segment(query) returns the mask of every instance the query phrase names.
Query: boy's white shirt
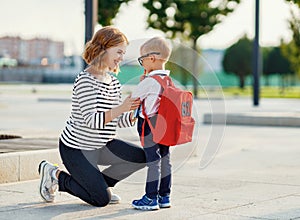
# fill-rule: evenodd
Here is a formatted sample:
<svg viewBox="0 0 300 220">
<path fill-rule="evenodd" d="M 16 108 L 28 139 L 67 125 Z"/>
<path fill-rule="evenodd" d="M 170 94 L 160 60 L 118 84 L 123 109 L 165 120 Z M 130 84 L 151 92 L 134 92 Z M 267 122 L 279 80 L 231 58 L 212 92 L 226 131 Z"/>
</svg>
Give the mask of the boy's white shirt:
<svg viewBox="0 0 300 220">
<path fill-rule="evenodd" d="M 145 79 L 140 82 L 137 86 L 136 90 L 132 93 L 132 98 L 137 98 L 138 96 L 142 102 L 144 100 L 145 108 L 145 112 L 149 118 L 150 117 L 151 117 L 157 113 L 159 105 L 160 98 L 159 97 L 162 91 L 162 89 L 160 85 L 156 80 L 151 77 L 146 77 Z M 170 72 L 169 70 L 154 70 L 149 73 L 148 76 L 158 75 L 159 74 L 162 78 L 164 74 L 165 75 L 169 76 Z M 144 118 L 142 111 L 139 114 L 140 117 Z"/>
</svg>

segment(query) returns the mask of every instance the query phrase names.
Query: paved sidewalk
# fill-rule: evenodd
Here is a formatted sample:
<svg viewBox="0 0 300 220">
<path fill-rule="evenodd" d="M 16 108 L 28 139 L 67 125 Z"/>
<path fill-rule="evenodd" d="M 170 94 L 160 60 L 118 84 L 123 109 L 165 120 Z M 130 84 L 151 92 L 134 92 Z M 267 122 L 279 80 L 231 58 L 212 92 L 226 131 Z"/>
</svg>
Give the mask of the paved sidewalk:
<svg viewBox="0 0 300 220">
<path fill-rule="evenodd" d="M 203 114 L 208 113 L 264 113 L 273 112 L 277 114 L 299 114 L 300 108 L 300 100 L 290 100 L 270 99 L 262 100 L 259 108 L 252 107 L 251 100 L 246 99 L 214 100 L 197 100 L 195 113 L 198 121 L 194 141 L 190 144 L 172 148 L 173 179 L 172 192 L 172 208 L 149 212 L 133 210 L 130 204 L 132 200 L 140 197 L 144 194 L 145 169 L 135 174 L 116 186 L 114 192 L 119 194 L 122 198 L 122 203 L 101 208 L 93 207 L 72 196 L 65 193 L 58 193 L 56 202 L 51 204 L 44 203 L 40 198 L 38 192 L 37 168 L 39 161 L 46 158 L 52 162 L 60 162 L 57 150 L 57 139 L 60 132 L 70 111 L 69 94 L 69 85 L 43 86 L 36 88 L 34 93 L 30 92 L 31 86 L 26 85 L 17 89 L 8 86 L 5 91 L 0 87 L 0 132 L 8 134 L 21 135 L 23 139 L 0 140 L 0 148 L 14 153 L 0 153 L 1 170 L 11 170 L 5 178 L 0 175 L 0 179 L 20 182 L 0 184 L 0 219 L 117 219 L 127 220 L 136 219 L 203 219 L 207 220 L 214 219 L 242 220 L 247 219 L 276 220 L 300 219 L 300 144 L 300 131 L 299 127 L 246 126 L 203 124 Z M 134 128 L 118 130 L 118 137 L 138 144 L 136 132 Z M 12 175 L 12 171 L 18 171 L 16 176 Z M 23 181 L 28 178 L 33 180 Z"/>
<path fill-rule="evenodd" d="M 140 219 L 203 219 L 207 220 L 218 219 L 242 220 L 247 219 L 277 219 L 284 220 L 300 218 L 300 177 L 299 172 L 300 162 L 299 158 L 300 154 L 299 142 L 300 130 L 295 128 L 247 127 L 230 126 L 225 129 L 222 145 L 214 159 L 205 168 L 201 168 L 202 154 L 205 150 L 211 126 L 204 126 L 199 141 L 200 143 L 197 156 L 191 156 L 185 152 L 193 149 L 189 146 L 182 146 L 173 149 L 172 154 L 173 165 L 172 208 L 148 212 L 133 210 L 130 204 L 132 200 L 143 196 L 145 173 L 145 169 L 135 174 L 117 185 L 114 191 L 122 197 L 122 202 L 116 205 L 112 205 L 102 208 L 91 207 L 78 199 L 63 193 L 59 193 L 56 202 L 52 204 L 43 203 L 38 194 L 38 180 L 23 181 L 16 183 L 0 184 L 0 219 L 107 219 Z"/>
</svg>

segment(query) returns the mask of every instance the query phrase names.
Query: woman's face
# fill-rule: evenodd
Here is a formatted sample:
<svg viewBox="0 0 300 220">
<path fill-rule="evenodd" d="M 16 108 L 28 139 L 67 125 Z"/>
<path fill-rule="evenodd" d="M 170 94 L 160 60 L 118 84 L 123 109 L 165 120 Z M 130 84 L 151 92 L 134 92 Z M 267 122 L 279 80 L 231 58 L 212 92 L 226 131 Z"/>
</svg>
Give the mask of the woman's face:
<svg viewBox="0 0 300 220">
<path fill-rule="evenodd" d="M 123 57 L 126 52 L 126 49 L 127 45 L 125 42 L 113 47 L 111 47 L 106 50 L 107 52 L 105 60 L 106 66 L 110 69 L 108 70 L 113 70 L 118 68 L 121 61 L 123 61 Z"/>
</svg>

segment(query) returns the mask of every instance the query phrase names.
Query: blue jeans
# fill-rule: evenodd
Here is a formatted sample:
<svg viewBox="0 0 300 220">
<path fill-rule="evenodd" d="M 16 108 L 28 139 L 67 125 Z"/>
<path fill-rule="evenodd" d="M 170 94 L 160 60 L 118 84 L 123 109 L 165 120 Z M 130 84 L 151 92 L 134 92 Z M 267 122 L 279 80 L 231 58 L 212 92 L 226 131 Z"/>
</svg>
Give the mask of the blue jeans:
<svg viewBox="0 0 300 220">
<path fill-rule="evenodd" d="M 129 143 L 115 139 L 108 142 L 106 146 L 100 149 L 88 151 L 89 150 L 81 150 L 72 148 L 65 146 L 60 140 L 59 145 L 60 154 L 64 165 L 69 173 L 61 172 L 58 179 L 59 191 L 67 192 L 75 196 L 92 205 L 101 207 L 106 205 L 110 202 L 111 194 L 107 187 L 113 187 L 116 183 L 142 168 L 145 167 L 145 155 L 143 149 Z M 98 165 L 104 165 L 109 167 L 101 171 L 99 170 Z"/>
<path fill-rule="evenodd" d="M 146 163 L 148 168 L 147 173 L 147 179 L 145 191 L 147 197 L 152 199 L 157 198 L 158 195 L 162 196 L 166 196 L 170 194 L 171 190 L 171 170 L 170 155 L 169 146 L 162 145 L 157 143 L 153 142 L 153 138 L 150 127 L 146 121 L 145 125 L 144 136 L 144 149 L 146 157 Z M 138 119 L 138 126 L 137 126 L 140 138 L 142 134 L 142 127 L 144 119 L 140 117 Z M 156 116 L 149 118 L 153 125 L 155 125 Z"/>
</svg>

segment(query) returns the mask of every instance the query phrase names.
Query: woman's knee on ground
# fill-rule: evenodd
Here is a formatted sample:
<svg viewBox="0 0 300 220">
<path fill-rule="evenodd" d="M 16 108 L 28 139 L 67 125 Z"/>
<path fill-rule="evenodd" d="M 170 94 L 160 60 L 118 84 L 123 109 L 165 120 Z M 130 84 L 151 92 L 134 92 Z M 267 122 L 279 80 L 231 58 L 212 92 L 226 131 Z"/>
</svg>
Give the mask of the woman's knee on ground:
<svg viewBox="0 0 300 220">
<path fill-rule="evenodd" d="M 108 205 L 111 199 L 111 194 L 112 193 L 108 192 L 105 194 L 93 195 L 92 200 L 90 203 L 92 205 L 98 207 L 103 207 L 107 205 Z"/>
</svg>

